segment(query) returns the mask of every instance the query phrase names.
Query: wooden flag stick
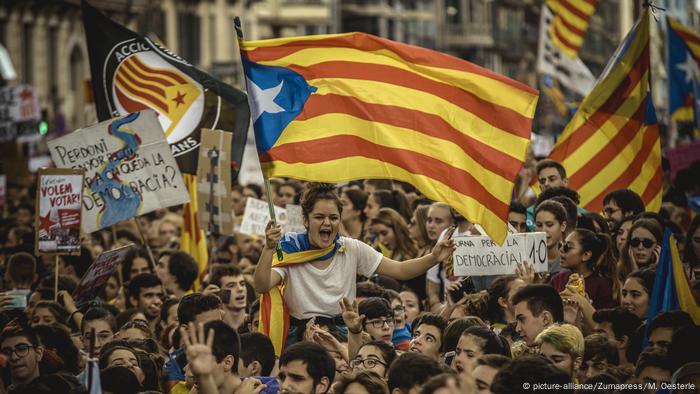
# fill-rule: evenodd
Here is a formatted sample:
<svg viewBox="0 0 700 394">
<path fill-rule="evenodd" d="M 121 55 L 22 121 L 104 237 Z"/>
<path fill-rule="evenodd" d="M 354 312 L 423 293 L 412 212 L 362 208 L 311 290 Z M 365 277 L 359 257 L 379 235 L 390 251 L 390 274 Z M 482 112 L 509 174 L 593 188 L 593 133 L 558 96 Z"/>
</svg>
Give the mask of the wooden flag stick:
<svg viewBox="0 0 700 394">
<path fill-rule="evenodd" d="M 269 179 L 265 176 L 264 181 L 267 195 L 269 211 L 273 226 L 277 225 L 276 224 L 276 217 L 272 198 L 271 185 Z M 283 261 L 283 255 L 281 247 L 279 243 L 278 243 L 276 248 L 276 252 L 278 261 Z"/>
<path fill-rule="evenodd" d="M 58 302 L 58 297 L 57 292 L 58 294 L 59 272 L 59 256 L 58 253 L 55 257 L 55 269 L 54 298 L 54 302 Z"/>
<path fill-rule="evenodd" d="M 137 217 L 133 217 L 134 220 L 136 225 L 139 232 L 139 234 L 146 249 L 149 257 L 150 267 L 153 273 L 154 272 L 155 272 L 156 265 L 154 257 L 151 249 L 145 237 L 143 232 L 142 227 Z"/>
</svg>

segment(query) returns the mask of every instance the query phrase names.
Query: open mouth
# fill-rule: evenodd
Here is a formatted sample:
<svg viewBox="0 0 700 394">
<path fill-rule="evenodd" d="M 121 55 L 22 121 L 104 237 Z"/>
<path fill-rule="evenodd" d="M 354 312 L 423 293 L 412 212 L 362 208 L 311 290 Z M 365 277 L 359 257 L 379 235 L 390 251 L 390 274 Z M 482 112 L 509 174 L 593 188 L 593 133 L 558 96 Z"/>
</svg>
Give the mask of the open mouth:
<svg viewBox="0 0 700 394">
<path fill-rule="evenodd" d="M 420 349 L 418 347 L 414 346 L 410 346 L 409 348 L 409 352 L 412 352 L 421 353 Z"/>
<path fill-rule="evenodd" d="M 383 341 L 391 341 L 392 335 L 390 334 L 386 334 L 388 335 L 384 335 L 381 337 Z"/>
<path fill-rule="evenodd" d="M 245 295 L 240 295 L 242 296 L 235 297 L 234 299 L 237 303 L 241 303 L 245 301 Z"/>
<path fill-rule="evenodd" d="M 331 230 L 320 230 L 319 234 L 320 238 L 321 241 L 325 243 L 330 241 L 332 232 Z"/>
<path fill-rule="evenodd" d="M 456 369 L 458 373 L 462 373 L 464 370 L 463 366 L 462 366 L 459 364 L 458 363 L 455 367 L 455 369 Z"/>
</svg>

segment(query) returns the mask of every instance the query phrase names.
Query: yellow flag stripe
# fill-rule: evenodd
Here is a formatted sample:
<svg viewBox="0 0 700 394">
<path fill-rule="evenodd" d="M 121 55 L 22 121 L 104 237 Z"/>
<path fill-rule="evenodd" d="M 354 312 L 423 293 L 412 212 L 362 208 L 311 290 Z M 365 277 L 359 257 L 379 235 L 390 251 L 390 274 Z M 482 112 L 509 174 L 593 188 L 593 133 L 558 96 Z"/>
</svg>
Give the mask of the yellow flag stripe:
<svg viewBox="0 0 700 394">
<path fill-rule="evenodd" d="M 535 103 L 534 99 L 535 95 L 507 84 L 484 75 L 444 68 L 427 66 L 407 63 L 396 54 L 388 50 L 381 50 L 369 52 L 350 48 L 324 48 L 303 49 L 281 58 L 274 60 L 256 62 L 264 65 L 286 67 L 293 65 L 307 67 L 324 62 L 352 59 L 361 67 L 363 63 L 389 66 L 412 72 L 426 78 L 456 86 L 475 95 L 484 101 L 507 106 L 517 113 L 530 118 L 534 115 Z M 504 103 L 504 97 L 509 99 Z"/>
<path fill-rule="evenodd" d="M 529 142 L 528 140 L 493 126 L 486 122 L 481 118 L 470 113 L 448 101 L 425 92 L 396 85 L 381 82 L 364 80 L 350 80 L 338 78 L 327 78 L 308 81 L 310 85 L 318 88 L 316 94 L 334 94 L 356 98 L 368 104 L 376 104 L 391 105 L 419 111 L 432 113 L 439 116 L 458 130 L 462 130 L 466 134 L 482 143 L 490 145 L 514 158 L 521 160 Z"/>
<path fill-rule="evenodd" d="M 318 116 L 304 121 L 294 121 L 290 123 L 277 141 L 275 146 L 282 146 L 289 143 L 302 142 L 338 135 L 354 135 L 378 145 L 417 152 L 434 158 L 454 167 L 462 169 L 470 173 L 484 185 L 487 190 L 508 190 L 513 183 L 484 167 L 453 142 L 429 136 L 413 130 L 376 122 L 369 121 L 345 114 L 335 113 Z M 510 202 L 510 195 L 506 194 L 500 198 L 506 204 Z M 528 146 L 526 141 L 524 147 Z"/>
<path fill-rule="evenodd" d="M 262 162 L 261 166 L 266 177 L 293 177 L 298 179 L 321 182 L 338 183 L 357 179 L 357 173 L 366 178 L 377 178 L 392 179 L 411 183 L 427 197 L 436 201 L 452 201 L 451 205 L 459 211 L 464 212 L 467 219 L 483 226 L 494 240 L 503 239 L 507 233 L 507 223 L 495 213 L 479 201 L 468 195 L 461 194 L 450 187 L 432 178 L 411 173 L 399 167 L 381 161 L 359 157 L 349 157 L 310 165 L 299 163 L 292 164 L 279 161 L 268 163 Z M 511 188 L 506 191 L 509 195 L 512 191 L 512 183 Z"/>
</svg>

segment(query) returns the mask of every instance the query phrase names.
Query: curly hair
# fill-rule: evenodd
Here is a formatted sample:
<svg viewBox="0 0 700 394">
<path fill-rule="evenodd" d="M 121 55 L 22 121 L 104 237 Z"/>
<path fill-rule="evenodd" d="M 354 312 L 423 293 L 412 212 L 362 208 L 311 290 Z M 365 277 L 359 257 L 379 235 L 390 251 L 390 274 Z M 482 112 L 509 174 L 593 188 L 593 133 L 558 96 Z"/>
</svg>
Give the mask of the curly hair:
<svg viewBox="0 0 700 394">
<path fill-rule="evenodd" d="M 336 187 L 334 185 L 326 183 L 316 183 L 312 182 L 307 184 L 301 198 L 301 204 L 303 216 L 308 220 L 308 218 L 318 200 L 329 200 L 334 202 L 338 209 L 339 214 L 342 214 L 342 203 Z"/>
</svg>

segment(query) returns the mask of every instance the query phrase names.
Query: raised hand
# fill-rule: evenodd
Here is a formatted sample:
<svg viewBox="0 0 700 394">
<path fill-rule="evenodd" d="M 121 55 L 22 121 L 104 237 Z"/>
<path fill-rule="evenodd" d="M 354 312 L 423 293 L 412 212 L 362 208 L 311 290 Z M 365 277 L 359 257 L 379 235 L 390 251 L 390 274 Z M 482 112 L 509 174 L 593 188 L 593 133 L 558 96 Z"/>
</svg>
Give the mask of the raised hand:
<svg viewBox="0 0 700 394">
<path fill-rule="evenodd" d="M 266 227 L 265 236 L 265 247 L 269 249 L 276 249 L 277 245 L 281 238 L 282 234 L 282 230 L 281 226 L 277 224 L 273 224 L 273 221 L 269 221 Z"/>
<path fill-rule="evenodd" d="M 450 257 L 454 251 L 456 247 L 455 246 L 454 240 L 450 238 L 451 236 L 451 232 L 444 237 L 446 238 L 439 242 L 433 247 L 432 254 L 437 261 L 443 261 Z"/>
<path fill-rule="evenodd" d="M 346 325 L 350 331 L 356 333 L 362 331 L 363 324 L 365 317 L 364 315 L 359 315 L 358 304 L 356 299 L 350 302 L 350 300 L 344 297 L 340 303 L 341 308 L 342 312 L 342 317 Z"/>
<path fill-rule="evenodd" d="M 216 367 L 216 361 L 212 351 L 214 336 L 214 330 L 210 329 L 206 337 L 204 331 L 204 325 L 200 322 L 196 327 L 194 323 L 190 322 L 186 331 L 182 326 L 180 331 L 184 347 L 185 347 L 188 364 L 193 373 L 198 376 L 211 375 Z"/>
<path fill-rule="evenodd" d="M 527 284 L 532 284 L 536 283 L 536 279 L 534 267 L 529 261 L 525 260 L 520 264 L 516 266 L 515 273 L 517 276 Z"/>
<path fill-rule="evenodd" d="M 564 298 L 563 302 L 564 322 L 574 325 L 578 325 L 582 316 L 582 312 L 579 304 L 576 300 L 569 298 Z"/>
<path fill-rule="evenodd" d="M 267 386 L 259 380 L 255 378 L 250 377 L 243 380 L 243 381 L 234 392 L 236 394 L 257 394 L 264 390 Z"/>
</svg>

